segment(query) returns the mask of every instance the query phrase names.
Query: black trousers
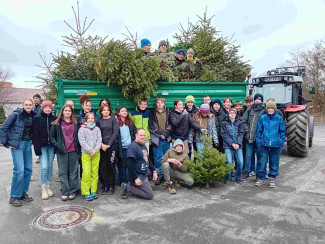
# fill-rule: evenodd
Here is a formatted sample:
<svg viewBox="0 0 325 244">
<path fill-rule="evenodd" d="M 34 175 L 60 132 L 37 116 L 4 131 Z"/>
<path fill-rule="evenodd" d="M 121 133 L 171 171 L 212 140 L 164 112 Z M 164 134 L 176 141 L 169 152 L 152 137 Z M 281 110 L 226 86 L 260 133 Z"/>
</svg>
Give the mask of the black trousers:
<svg viewBox="0 0 325 244">
<path fill-rule="evenodd" d="M 114 187 L 115 183 L 116 166 L 117 154 L 118 153 L 116 149 L 111 147 L 106 150 L 107 151 L 100 150 L 99 174 L 99 178 L 102 185 L 102 187 Z"/>
</svg>

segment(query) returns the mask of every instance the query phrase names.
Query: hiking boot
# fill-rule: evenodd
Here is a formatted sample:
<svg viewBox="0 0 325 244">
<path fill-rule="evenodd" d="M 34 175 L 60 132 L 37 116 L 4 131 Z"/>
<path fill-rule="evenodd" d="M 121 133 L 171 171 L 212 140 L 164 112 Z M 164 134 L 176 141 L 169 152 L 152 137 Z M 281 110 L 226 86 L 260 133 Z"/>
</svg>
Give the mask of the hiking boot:
<svg viewBox="0 0 325 244">
<path fill-rule="evenodd" d="M 22 206 L 21 202 L 19 197 L 10 197 L 9 203 L 13 206 L 15 207 L 19 207 Z"/>
<path fill-rule="evenodd" d="M 166 190 L 167 190 L 169 194 L 176 194 L 176 191 L 173 187 L 173 183 L 171 182 L 167 183 L 166 184 Z"/>
<path fill-rule="evenodd" d="M 46 185 L 46 189 L 49 197 L 53 197 L 54 193 L 53 192 L 50 188 L 51 187 L 51 183 L 49 182 L 47 182 Z"/>
<path fill-rule="evenodd" d="M 33 198 L 29 196 L 26 192 L 23 192 L 23 195 L 20 200 L 25 200 L 23 201 L 29 202 L 33 201 Z"/>
<path fill-rule="evenodd" d="M 258 187 L 263 185 L 264 184 L 264 180 L 258 179 L 255 184 L 255 186 L 259 186 Z"/>
<path fill-rule="evenodd" d="M 89 195 L 95 200 L 99 198 L 98 197 L 97 193 L 94 192 Z"/>
<path fill-rule="evenodd" d="M 42 194 L 42 199 L 45 200 L 49 199 L 49 196 L 47 191 L 46 186 L 45 184 L 41 184 Z"/>
<path fill-rule="evenodd" d="M 91 195 L 89 194 L 90 195 L 85 195 L 85 200 L 88 201 L 93 201 L 93 199 Z"/>
<path fill-rule="evenodd" d="M 272 188 L 276 188 L 275 179 L 270 177 L 269 180 L 269 187 Z"/>
<path fill-rule="evenodd" d="M 121 188 L 121 198 L 123 199 L 127 199 L 128 198 L 127 195 L 127 183 L 122 183 Z"/>
<path fill-rule="evenodd" d="M 180 188 L 181 186 L 180 182 L 177 180 L 176 179 L 175 186 L 176 188 Z"/>
<path fill-rule="evenodd" d="M 244 180 L 248 179 L 250 175 L 248 171 L 244 171 L 243 173 L 242 180 Z"/>
</svg>

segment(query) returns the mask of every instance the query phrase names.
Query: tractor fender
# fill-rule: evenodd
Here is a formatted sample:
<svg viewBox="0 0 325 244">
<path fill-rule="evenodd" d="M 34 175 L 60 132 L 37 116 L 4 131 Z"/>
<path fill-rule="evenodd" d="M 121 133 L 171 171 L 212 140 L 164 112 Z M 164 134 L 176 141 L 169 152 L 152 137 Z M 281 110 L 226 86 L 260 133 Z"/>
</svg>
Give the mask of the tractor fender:
<svg viewBox="0 0 325 244">
<path fill-rule="evenodd" d="M 286 107 L 285 111 L 288 112 L 295 112 L 302 111 L 307 109 L 307 105 L 290 105 Z"/>
</svg>

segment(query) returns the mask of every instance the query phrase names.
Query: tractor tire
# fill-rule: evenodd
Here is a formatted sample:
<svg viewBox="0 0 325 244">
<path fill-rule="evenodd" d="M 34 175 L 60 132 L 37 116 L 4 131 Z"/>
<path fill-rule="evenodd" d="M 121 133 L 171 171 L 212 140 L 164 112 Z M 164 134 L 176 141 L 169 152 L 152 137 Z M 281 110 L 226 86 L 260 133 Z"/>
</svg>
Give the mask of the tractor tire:
<svg viewBox="0 0 325 244">
<path fill-rule="evenodd" d="M 287 125 L 286 123 L 287 129 L 287 145 L 288 153 L 290 156 L 299 157 L 306 157 L 308 153 L 310 140 L 309 142 L 309 116 L 308 111 L 304 110 L 304 111 L 293 112 L 288 114 Z"/>
</svg>

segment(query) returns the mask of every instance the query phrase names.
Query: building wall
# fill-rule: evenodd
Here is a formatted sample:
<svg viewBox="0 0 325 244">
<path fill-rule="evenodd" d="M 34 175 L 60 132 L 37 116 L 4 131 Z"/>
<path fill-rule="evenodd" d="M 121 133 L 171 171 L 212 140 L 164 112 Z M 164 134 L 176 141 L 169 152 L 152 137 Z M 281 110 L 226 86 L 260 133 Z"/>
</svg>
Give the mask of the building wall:
<svg viewBox="0 0 325 244">
<path fill-rule="evenodd" d="M 4 104 L 0 105 L 1 106 L 5 107 L 4 108 L 6 118 L 7 117 L 8 117 L 9 114 L 13 112 L 16 108 L 22 107 L 20 103 L 19 104 L 13 103 L 15 104 L 11 104 L 7 103 L 9 104 Z"/>
</svg>

